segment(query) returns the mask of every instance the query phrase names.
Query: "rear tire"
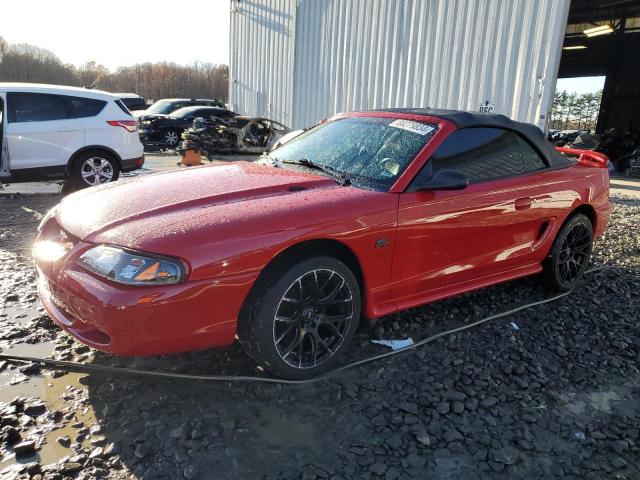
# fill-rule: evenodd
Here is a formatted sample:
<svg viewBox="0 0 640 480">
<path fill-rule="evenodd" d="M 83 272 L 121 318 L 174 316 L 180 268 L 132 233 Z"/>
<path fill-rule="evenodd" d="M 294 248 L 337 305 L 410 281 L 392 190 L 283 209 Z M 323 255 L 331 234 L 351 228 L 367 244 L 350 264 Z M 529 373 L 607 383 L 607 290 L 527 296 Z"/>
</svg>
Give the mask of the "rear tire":
<svg viewBox="0 0 640 480">
<path fill-rule="evenodd" d="M 116 159 L 105 151 L 93 151 L 83 152 L 74 159 L 72 166 L 70 181 L 73 187 L 77 189 L 109 183 L 118 180 L 120 171 L 120 167 Z"/>
<path fill-rule="evenodd" d="M 588 217 L 583 214 L 575 214 L 567 220 L 558 233 L 544 266 L 543 277 L 545 285 L 552 290 L 567 291 L 574 287 L 583 275 L 589 263 L 593 241 L 593 226 Z"/>
<path fill-rule="evenodd" d="M 361 295 L 359 285 L 352 271 L 342 262 L 332 257 L 321 256 L 296 261 L 270 272 L 256 287 L 239 320 L 238 339 L 249 356 L 263 367 L 281 378 L 300 380 L 310 378 L 329 371 L 347 349 L 357 328 L 361 310 Z"/>
</svg>

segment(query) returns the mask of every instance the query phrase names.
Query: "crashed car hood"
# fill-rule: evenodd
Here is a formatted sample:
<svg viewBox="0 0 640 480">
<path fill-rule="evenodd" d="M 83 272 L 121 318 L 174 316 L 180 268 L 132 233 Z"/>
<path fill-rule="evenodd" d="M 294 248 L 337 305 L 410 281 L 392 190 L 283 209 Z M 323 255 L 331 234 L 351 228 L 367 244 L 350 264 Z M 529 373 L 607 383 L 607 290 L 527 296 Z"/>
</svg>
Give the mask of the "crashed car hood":
<svg viewBox="0 0 640 480">
<path fill-rule="evenodd" d="M 174 117 L 169 114 L 150 114 L 146 115 L 142 115 L 136 118 L 139 121 L 162 120 L 171 119 L 175 119 L 178 117 Z"/>
<path fill-rule="evenodd" d="M 55 215 L 59 225 L 70 234 L 83 241 L 95 243 L 110 243 L 132 248 L 139 246 L 138 240 L 147 235 L 151 236 L 150 228 L 165 228 L 170 225 L 183 224 L 198 216 L 202 216 L 203 222 L 216 220 L 216 212 L 224 208 L 226 216 L 231 212 L 241 219 L 244 207 L 239 202 L 256 201 L 267 202 L 275 196 L 287 195 L 301 190 L 310 191 L 337 188 L 337 183 L 332 179 L 303 172 L 243 162 L 189 168 L 184 170 L 140 176 L 134 179 L 86 189 L 68 196 L 56 209 Z"/>
</svg>

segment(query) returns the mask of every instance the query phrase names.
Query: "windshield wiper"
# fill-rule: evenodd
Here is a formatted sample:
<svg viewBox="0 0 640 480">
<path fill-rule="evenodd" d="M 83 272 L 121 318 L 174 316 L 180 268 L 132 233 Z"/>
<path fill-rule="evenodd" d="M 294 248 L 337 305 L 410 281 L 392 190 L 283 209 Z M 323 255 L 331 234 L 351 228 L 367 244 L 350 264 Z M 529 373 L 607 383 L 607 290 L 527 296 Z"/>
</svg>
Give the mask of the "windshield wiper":
<svg viewBox="0 0 640 480">
<path fill-rule="evenodd" d="M 295 160 L 281 160 L 280 163 L 300 165 L 307 167 L 311 169 L 319 170 L 327 174 L 333 178 L 337 181 L 343 186 L 347 186 L 351 184 L 351 180 L 348 175 L 334 168 L 329 166 L 316 163 L 306 158 Z"/>
</svg>

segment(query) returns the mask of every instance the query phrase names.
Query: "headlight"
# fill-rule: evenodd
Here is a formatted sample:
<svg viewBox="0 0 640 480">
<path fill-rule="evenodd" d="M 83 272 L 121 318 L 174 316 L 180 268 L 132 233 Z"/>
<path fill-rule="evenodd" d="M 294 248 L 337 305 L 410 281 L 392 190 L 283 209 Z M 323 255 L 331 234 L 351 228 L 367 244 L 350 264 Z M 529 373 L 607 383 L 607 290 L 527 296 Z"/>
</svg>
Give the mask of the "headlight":
<svg viewBox="0 0 640 480">
<path fill-rule="evenodd" d="M 71 247 L 64 243 L 58 242 L 56 241 L 42 240 L 35 243 L 32 252 L 33 259 L 45 262 L 55 262 L 61 259 L 68 251 Z"/>
<path fill-rule="evenodd" d="M 116 247 L 101 245 L 86 251 L 79 259 L 79 264 L 91 272 L 115 282 L 132 285 L 143 285 L 176 284 L 182 281 L 185 275 L 184 267 L 179 260 L 162 257 L 153 255 L 127 251 Z"/>
</svg>

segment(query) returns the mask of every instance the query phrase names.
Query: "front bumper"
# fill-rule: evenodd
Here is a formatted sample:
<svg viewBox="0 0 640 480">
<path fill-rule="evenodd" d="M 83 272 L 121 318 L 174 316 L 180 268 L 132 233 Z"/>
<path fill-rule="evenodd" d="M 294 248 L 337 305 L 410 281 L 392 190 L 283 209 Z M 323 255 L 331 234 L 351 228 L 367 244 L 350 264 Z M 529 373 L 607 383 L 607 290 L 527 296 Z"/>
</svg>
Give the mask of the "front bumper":
<svg viewBox="0 0 640 480">
<path fill-rule="evenodd" d="M 234 341 L 238 314 L 243 301 L 255 279 L 255 275 L 196 281 L 175 285 L 133 287 L 114 283 L 96 276 L 77 266 L 75 259 L 90 245 L 84 244 L 79 253 L 76 246 L 61 265 L 37 264 L 37 289 L 41 302 L 51 317 L 59 326 L 82 342 L 96 349 L 118 355 L 152 355 L 182 352 L 229 345 Z"/>
</svg>

